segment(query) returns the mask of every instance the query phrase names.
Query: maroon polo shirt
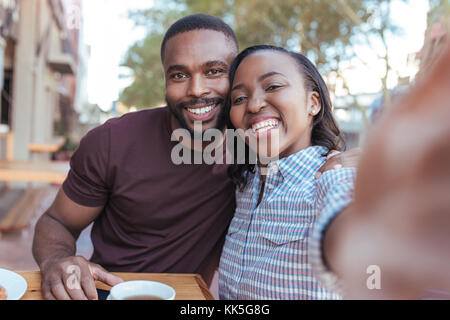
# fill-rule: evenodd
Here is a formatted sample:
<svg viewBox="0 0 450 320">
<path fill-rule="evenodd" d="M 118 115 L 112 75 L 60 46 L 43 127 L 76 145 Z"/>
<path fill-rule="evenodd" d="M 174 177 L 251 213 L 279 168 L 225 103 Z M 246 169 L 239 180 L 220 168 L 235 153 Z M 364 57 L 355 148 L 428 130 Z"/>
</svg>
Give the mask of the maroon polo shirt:
<svg viewBox="0 0 450 320">
<path fill-rule="evenodd" d="M 186 164 L 176 165 L 171 161 L 171 150 L 178 142 L 171 142 L 170 110 L 165 107 L 139 111 L 109 120 L 104 124 L 90 131 L 81 141 L 71 160 L 71 169 L 63 185 L 63 190 L 70 199 L 83 206 L 103 206 L 103 210 L 94 223 L 91 234 L 94 250 L 91 260 L 110 271 L 122 272 L 201 273 L 208 283 L 213 269 L 217 267 L 224 238 L 235 208 L 234 185 L 226 175 L 227 165 Z"/>
</svg>

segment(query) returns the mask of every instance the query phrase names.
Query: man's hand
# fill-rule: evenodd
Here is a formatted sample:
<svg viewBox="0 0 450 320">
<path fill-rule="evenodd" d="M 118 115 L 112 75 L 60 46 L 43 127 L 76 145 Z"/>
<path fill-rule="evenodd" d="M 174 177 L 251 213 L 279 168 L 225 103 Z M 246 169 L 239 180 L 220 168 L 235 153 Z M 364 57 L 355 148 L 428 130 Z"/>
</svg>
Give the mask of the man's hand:
<svg viewBox="0 0 450 320">
<path fill-rule="evenodd" d="M 44 262 L 41 266 L 42 280 L 41 286 L 44 299 L 51 300 L 94 300 L 98 299 L 95 283 L 95 279 L 113 287 L 124 280 L 108 272 L 99 265 L 91 263 L 81 256 L 75 256 L 60 259 L 56 259 Z"/>
<path fill-rule="evenodd" d="M 339 169 L 345 167 L 345 168 L 352 167 L 357 167 L 362 153 L 361 149 L 357 148 L 343 152 L 341 152 L 334 150 L 330 151 L 327 157 L 325 164 L 321 166 L 315 176 L 316 180 L 325 172 L 329 170 Z"/>
</svg>

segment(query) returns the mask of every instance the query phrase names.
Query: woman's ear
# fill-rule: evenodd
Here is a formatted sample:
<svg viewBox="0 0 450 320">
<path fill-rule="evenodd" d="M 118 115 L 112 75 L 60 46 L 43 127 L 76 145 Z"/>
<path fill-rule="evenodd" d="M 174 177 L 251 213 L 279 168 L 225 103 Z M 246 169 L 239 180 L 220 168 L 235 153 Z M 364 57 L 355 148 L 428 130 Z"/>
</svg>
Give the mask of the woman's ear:
<svg viewBox="0 0 450 320">
<path fill-rule="evenodd" d="M 308 111 L 310 115 L 314 116 L 318 114 L 320 112 L 321 108 L 320 96 L 319 93 L 315 92 L 310 93 L 309 102 L 309 109 Z"/>
</svg>

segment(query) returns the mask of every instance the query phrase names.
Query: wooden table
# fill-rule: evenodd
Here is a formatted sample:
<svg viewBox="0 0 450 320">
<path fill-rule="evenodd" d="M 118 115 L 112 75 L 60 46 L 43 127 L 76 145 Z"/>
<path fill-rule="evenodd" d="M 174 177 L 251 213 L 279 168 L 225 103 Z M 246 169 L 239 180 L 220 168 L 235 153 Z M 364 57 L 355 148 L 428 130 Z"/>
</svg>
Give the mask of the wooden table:
<svg viewBox="0 0 450 320">
<path fill-rule="evenodd" d="M 176 292 L 175 300 L 214 300 L 212 295 L 207 286 L 200 275 L 196 274 L 168 274 L 146 273 L 113 273 L 126 281 L 129 280 L 149 280 L 162 282 L 174 288 Z M 28 284 L 27 291 L 21 300 L 41 300 L 43 299 L 41 291 L 41 273 L 38 271 L 14 271 L 24 277 Z M 109 291 L 110 287 L 100 282 L 96 282 L 96 287 L 99 289 L 105 289 Z"/>
<path fill-rule="evenodd" d="M 14 161 L 0 160 L 0 181 L 8 181 L 43 182 L 60 184 L 63 183 L 70 168 L 69 162 L 49 161 L 41 162 L 12 160 Z"/>
<path fill-rule="evenodd" d="M 48 152 L 53 153 L 51 152 L 56 152 L 63 147 L 66 141 L 66 137 L 54 137 L 51 141 L 45 142 L 33 142 L 29 143 L 29 147 L 28 147 L 30 152 Z"/>
</svg>

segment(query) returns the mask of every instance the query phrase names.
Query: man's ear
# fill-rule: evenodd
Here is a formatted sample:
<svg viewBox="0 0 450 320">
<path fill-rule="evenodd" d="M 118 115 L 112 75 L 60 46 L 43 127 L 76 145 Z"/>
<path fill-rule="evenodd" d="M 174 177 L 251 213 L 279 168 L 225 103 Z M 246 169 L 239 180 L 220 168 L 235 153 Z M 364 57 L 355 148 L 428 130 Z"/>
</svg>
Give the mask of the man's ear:
<svg viewBox="0 0 450 320">
<path fill-rule="evenodd" d="M 320 111 L 322 106 L 321 107 L 320 97 L 319 93 L 315 92 L 311 92 L 309 96 L 308 107 L 308 113 L 312 116 L 313 116 L 317 115 Z"/>
</svg>

